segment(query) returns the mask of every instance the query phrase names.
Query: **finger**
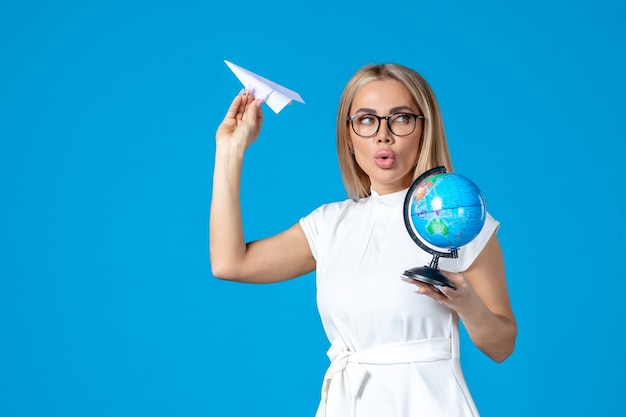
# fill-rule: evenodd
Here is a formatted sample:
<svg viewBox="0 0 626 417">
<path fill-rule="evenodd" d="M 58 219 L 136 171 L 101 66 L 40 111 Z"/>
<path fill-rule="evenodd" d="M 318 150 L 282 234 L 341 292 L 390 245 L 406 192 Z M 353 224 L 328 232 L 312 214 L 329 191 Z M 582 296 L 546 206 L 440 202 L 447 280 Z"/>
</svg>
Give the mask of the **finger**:
<svg viewBox="0 0 626 417">
<path fill-rule="evenodd" d="M 225 118 L 236 118 L 237 115 L 240 111 L 243 112 L 243 107 L 242 109 L 243 101 L 243 96 L 239 93 L 232 101 L 230 106 L 227 111 Z"/>
<path fill-rule="evenodd" d="M 454 292 L 455 290 L 449 287 L 445 286 L 439 286 L 437 289 L 437 291 L 445 297 L 449 299 L 450 299 L 453 294 L 454 296 Z"/>
<path fill-rule="evenodd" d="M 227 117 L 231 117 L 239 121 L 243 120 L 250 105 L 255 101 L 253 92 L 249 89 L 242 89 L 239 94 L 235 97 L 227 115 Z"/>
<path fill-rule="evenodd" d="M 243 94 L 244 98 L 244 103 L 246 106 L 251 103 L 254 99 L 254 94 L 253 90 L 248 87 L 249 88 L 245 89 Z"/>
<path fill-rule="evenodd" d="M 415 278 L 404 275 L 401 275 L 401 279 L 407 283 L 414 285 L 418 288 L 416 292 L 420 293 L 424 293 L 422 289 L 427 287 L 428 285 L 423 283 Z"/>
<path fill-rule="evenodd" d="M 428 284 L 421 283 L 417 285 L 419 287 L 416 293 L 428 296 L 435 301 L 439 303 L 447 303 L 450 299 L 446 293 L 448 288 L 449 287 L 440 286 L 436 286 Z"/>
<path fill-rule="evenodd" d="M 248 115 L 252 100 L 253 101 L 251 93 L 247 90 L 246 90 L 242 96 L 242 102 L 240 107 L 237 113 L 236 117 L 238 121 L 248 120 L 249 116 Z"/>
<path fill-rule="evenodd" d="M 262 100 L 257 99 L 252 101 L 246 106 L 246 110 L 244 114 L 246 120 L 252 121 L 257 124 L 261 123 L 263 119 L 263 114 L 261 106 L 262 106 Z"/>
<path fill-rule="evenodd" d="M 411 284 L 417 284 L 417 280 L 414 279 L 405 275 L 402 275 L 401 278 L 404 281 Z"/>
<path fill-rule="evenodd" d="M 263 121 L 264 115 L 263 111 L 262 106 L 265 101 L 264 99 L 260 99 L 255 101 L 256 112 L 256 116 L 257 124 L 261 124 Z"/>
<path fill-rule="evenodd" d="M 404 281 L 410 284 L 412 284 L 418 287 L 416 293 L 422 294 L 426 294 L 434 288 L 430 285 L 424 283 L 411 277 L 405 276 L 404 275 L 400 277 Z"/>
</svg>

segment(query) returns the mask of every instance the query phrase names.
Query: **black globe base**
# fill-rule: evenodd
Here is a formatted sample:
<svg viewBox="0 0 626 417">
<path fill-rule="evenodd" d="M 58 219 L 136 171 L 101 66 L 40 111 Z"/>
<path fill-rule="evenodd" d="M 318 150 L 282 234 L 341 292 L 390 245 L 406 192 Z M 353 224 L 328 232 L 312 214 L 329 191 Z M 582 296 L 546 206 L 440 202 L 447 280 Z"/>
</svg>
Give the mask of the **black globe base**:
<svg viewBox="0 0 626 417">
<path fill-rule="evenodd" d="M 450 281 L 440 270 L 426 266 L 421 267 L 417 267 L 404 271 L 403 275 L 428 284 L 435 286 L 446 286 L 451 288 L 456 289 L 454 285 Z"/>
</svg>

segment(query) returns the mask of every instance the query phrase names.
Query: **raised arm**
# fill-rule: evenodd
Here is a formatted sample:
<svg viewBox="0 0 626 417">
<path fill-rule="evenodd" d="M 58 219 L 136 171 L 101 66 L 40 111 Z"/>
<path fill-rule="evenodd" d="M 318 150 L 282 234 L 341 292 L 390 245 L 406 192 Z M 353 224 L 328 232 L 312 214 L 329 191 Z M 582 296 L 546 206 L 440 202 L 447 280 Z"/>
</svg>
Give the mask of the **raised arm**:
<svg viewBox="0 0 626 417">
<path fill-rule="evenodd" d="M 281 281 L 296 277 L 312 271 L 316 266 L 302 228 L 297 224 L 283 232 L 268 238 L 249 243 L 245 242 L 243 231 L 240 201 L 240 185 L 243 160 L 246 149 L 257 139 L 263 122 L 262 101 L 254 98 L 251 94 L 239 94 L 233 101 L 216 134 L 216 148 L 212 196 L 209 227 L 211 268 L 214 276 L 221 279 L 257 283 L 264 283 Z"/>
</svg>

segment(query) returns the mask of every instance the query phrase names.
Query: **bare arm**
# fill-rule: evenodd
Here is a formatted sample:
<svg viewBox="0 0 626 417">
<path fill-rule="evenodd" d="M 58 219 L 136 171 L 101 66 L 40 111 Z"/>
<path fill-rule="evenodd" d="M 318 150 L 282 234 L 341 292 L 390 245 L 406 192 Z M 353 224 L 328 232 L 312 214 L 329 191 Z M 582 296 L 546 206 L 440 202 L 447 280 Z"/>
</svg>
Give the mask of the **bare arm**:
<svg viewBox="0 0 626 417">
<path fill-rule="evenodd" d="M 244 239 L 240 201 L 240 189 L 241 173 L 245 150 L 255 141 L 259 134 L 263 119 L 260 100 L 254 100 L 250 94 L 236 96 L 216 134 L 216 151 L 209 227 L 211 268 L 214 276 L 223 279 L 246 282 L 263 283 L 280 281 L 296 277 L 312 271 L 316 266 L 302 228 L 297 224 L 287 230 L 272 237 L 248 243 Z"/>
<path fill-rule="evenodd" d="M 420 293 L 427 295 L 444 305 L 456 311 L 463 322 L 473 343 L 488 356 L 497 362 L 503 361 L 513 353 L 517 332 L 517 324 L 511 306 L 505 276 L 504 263 L 500 245 L 495 233 L 469 269 L 460 274 L 452 273 L 445 273 L 455 286 L 456 290 L 444 286 L 441 293 L 430 286 L 416 281 Z"/>
</svg>

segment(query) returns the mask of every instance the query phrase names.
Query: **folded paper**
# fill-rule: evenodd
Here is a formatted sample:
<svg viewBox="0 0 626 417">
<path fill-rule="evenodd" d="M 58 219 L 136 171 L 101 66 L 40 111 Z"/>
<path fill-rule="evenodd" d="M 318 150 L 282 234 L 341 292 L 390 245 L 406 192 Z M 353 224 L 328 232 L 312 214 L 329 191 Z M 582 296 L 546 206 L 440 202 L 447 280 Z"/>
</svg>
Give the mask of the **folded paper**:
<svg viewBox="0 0 626 417">
<path fill-rule="evenodd" d="M 298 93 L 286 88 L 226 60 L 224 61 L 231 70 L 242 83 L 246 89 L 252 90 L 255 98 L 264 99 L 266 104 L 277 114 L 287 105 L 294 100 L 303 103 L 305 103 Z"/>
</svg>

